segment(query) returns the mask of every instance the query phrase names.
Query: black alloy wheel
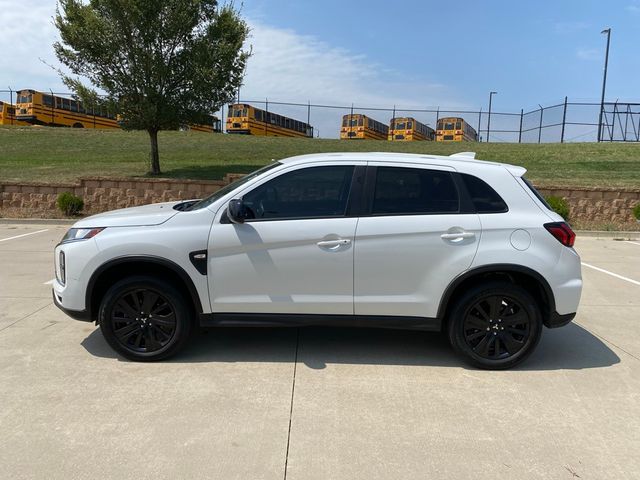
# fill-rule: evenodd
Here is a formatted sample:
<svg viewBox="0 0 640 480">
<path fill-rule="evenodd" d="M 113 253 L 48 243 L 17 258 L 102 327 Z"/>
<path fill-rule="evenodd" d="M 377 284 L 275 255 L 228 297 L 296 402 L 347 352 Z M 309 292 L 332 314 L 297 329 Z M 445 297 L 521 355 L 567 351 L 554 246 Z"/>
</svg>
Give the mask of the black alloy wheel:
<svg viewBox="0 0 640 480">
<path fill-rule="evenodd" d="M 164 359 L 176 353 L 187 341 L 192 330 L 193 318 L 182 294 L 172 284 L 150 277 L 129 277 L 117 283 L 106 293 L 100 308 L 99 321 L 104 337 L 112 348 L 127 358 L 139 361 L 151 361 Z"/>
<path fill-rule="evenodd" d="M 176 333 L 176 317 L 174 308 L 161 293 L 148 289 L 135 289 L 122 293 L 111 310 L 110 321 L 115 336 L 122 346 L 136 352 L 149 353 L 159 350 L 166 346 Z"/>
<path fill-rule="evenodd" d="M 472 351 L 483 358 L 490 359 L 502 359 L 516 354 L 525 346 L 530 334 L 530 319 L 526 310 L 517 300 L 504 295 L 490 295 L 479 300 L 468 310 L 463 324 L 465 341 Z"/>
<path fill-rule="evenodd" d="M 452 347 L 470 363 L 477 367 L 491 369 L 504 369 L 509 368 L 523 361 L 535 348 L 540 338 L 542 324 L 539 307 L 533 297 L 524 289 L 516 285 L 505 283 L 492 283 L 473 287 L 461 297 L 453 308 L 449 320 L 449 335 Z"/>
</svg>

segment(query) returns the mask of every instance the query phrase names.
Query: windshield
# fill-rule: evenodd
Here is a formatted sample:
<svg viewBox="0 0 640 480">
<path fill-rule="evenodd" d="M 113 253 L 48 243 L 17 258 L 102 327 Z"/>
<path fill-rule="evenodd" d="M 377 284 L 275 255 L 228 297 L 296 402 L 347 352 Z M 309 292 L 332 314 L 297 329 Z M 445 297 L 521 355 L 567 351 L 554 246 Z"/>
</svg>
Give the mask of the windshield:
<svg viewBox="0 0 640 480">
<path fill-rule="evenodd" d="M 207 207 L 217 200 L 233 190 L 262 174 L 282 164 L 279 162 L 273 162 L 223 187 L 207 197 L 197 202 L 184 211 L 191 211 Z"/>
</svg>

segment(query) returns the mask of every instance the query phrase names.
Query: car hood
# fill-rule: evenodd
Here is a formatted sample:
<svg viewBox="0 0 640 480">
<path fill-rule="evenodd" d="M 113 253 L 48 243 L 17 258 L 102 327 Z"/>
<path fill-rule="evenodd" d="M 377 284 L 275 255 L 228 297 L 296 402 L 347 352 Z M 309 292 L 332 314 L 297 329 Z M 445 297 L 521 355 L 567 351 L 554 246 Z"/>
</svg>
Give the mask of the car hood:
<svg viewBox="0 0 640 480">
<path fill-rule="evenodd" d="M 73 228 L 108 227 L 149 226 L 162 224 L 180 212 L 172 207 L 184 201 L 169 202 L 159 203 L 110 211 L 88 217 L 77 222 Z"/>
</svg>

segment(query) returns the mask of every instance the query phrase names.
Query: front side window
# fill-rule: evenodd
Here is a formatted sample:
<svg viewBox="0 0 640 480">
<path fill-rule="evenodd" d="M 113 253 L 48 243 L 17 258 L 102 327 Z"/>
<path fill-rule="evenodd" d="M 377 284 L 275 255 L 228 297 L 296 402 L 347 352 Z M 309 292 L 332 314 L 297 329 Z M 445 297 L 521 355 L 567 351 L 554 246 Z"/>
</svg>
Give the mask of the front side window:
<svg viewBox="0 0 640 480">
<path fill-rule="evenodd" d="M 459 196 L 450 172 L 422 169 L 394 167 L 378 167 L 377 172 L 372 211 L 373 215 L 387 215 L 453 213 L 459 212 Z"/>
<path fill-rule="evenodd" d="M 337 166 L 310 167 L 283 174 L 254 189 L 243 197 L 243 202 L 250 212 L 250 217 L 259 220 L 295 218 L 310 218 L 337 217 L 345 215 L 354 167 L 349 165 L 335 165 Z"/>
<path fill-rule="evenodd" d="M 207 197 L 197 202 L 186 209 L 186 211 L 195 210 L 207 207 L 228 193 L 238 188 L 244 184 L 276 167 L 280 166 L 281 162 L 273 162 L 231 183 L 223 187 Z"/>
</svg>

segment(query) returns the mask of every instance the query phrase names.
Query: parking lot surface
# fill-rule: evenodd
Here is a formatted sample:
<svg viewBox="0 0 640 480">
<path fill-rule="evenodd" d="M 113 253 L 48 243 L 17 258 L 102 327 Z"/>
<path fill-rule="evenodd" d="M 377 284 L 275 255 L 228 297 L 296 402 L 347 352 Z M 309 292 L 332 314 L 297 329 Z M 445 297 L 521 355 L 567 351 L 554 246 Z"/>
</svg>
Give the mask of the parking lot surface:
<svg viewBox="0 0 640 480">
<path fill-rule="evenodd" d="M 465 366 L 453 353 L 442 334 L 400 331 L 321 328 L 291 329 L 219 329 L 200 334 L 182 354 L 169 361 L 152 364 L 131 363 L 116 356 L 106 344 L 97 326 L 68 318 L 52 304 L 49 280 L 53 277 L 52 250 L 67 228 L 63 225 L 4 225 L 0 230 L 0 478 L 15 479 L 135 478 L 294 479 L 506 478 L 511 479 L 638 479 L 640 470 L 640 243 L 579 237 L 576 246 L 583 259 L 584 291 L 576 321 L 564 328 L 544 331 L 538 350 L 523 366 L 506 372 L 480 371 Z"/>
</svg>

